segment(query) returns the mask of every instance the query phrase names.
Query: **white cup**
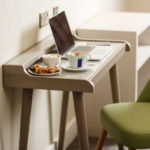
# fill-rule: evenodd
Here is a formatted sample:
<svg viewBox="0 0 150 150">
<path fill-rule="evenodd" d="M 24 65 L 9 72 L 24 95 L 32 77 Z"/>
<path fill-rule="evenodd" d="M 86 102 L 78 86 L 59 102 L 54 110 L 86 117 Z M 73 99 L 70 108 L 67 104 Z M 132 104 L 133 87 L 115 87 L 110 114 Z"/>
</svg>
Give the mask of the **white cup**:
<svg viewBox="0 0 150 150">
<path fill-rule="evenodd" d="M 61 56 L 58 54 L 46 54 L 42 56 L 44 64 L 48 66 L 51 65 L 59 66 L 59 65 L 61 61 Z"/>
<path fill-rule="evenodd" d="M 84 52 L 72 52 L 68 54 L 68 60 L 71 68 L 80 68 L 84 67 L 86 63 L 91 57 L 90 55 Z"/>
</svg>

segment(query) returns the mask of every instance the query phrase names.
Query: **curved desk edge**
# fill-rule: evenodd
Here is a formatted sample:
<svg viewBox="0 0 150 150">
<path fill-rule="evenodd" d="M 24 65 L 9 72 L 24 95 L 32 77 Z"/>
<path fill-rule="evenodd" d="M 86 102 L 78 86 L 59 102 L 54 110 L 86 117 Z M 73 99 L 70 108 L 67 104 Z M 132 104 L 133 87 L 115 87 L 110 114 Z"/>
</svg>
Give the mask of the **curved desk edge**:
<svg viewBox="0 0 150 150">
<path fill-rule="evenodd" d="M 84 38 L 80 38 L 77 34 L 77 28 L 74 33 L 73 34 L 73 35 L 75 39 L 76 40 L 81 41 L 81 40 L 85 41 L 83 40 L 88 41 L 93 41 L 102 42 L 106 42 L 119 43 L 126 43 L 126 51 L 129 52 L 131 51 L 131 46 L 129 42 L 122 40 L 118 40 L 106 39 L 108 40 L 104 39 L 96 39 Z"/>
<path fill-rule="evenodd" d="M 92 81 L 89 80 L 79 79 L 78 80 L 65 78 L 53 78 L 46 76 L 36 76 L 29 74 L 23 66 L 17 66 L 3 65 L 3 83 L 4 87 L 24 88 L 33 89 L 39 89 L 58 90 L 68 91 L 83 92 L 88 92 L 92 93 L 95 92 L 95 87 Z"/>
</svg>

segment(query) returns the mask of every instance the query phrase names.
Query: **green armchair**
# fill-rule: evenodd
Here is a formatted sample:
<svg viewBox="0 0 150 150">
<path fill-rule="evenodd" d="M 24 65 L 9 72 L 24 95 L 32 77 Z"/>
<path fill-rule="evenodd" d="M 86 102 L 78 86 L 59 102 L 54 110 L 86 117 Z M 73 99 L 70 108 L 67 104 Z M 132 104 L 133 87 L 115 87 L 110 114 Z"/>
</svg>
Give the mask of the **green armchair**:
<svg viewBox="0 0 150 150">
<path fill-rule="evenodd" d="M 129 150 L 133 150 L 140 149 L 150 148 L 150 78 L 138 99 L 137 102 L 131 103 L 124 103 L 112 104 L 104 106 L 101 110 L 100 115 L 100 120 L 103 127 L 100 136 L 97 146 L 96 150 L 101 150 L 105 139 L 108 132 L 116 141 L 117 141 L 121 144 L 126 146 L 129 147 Z"/>
</svg>

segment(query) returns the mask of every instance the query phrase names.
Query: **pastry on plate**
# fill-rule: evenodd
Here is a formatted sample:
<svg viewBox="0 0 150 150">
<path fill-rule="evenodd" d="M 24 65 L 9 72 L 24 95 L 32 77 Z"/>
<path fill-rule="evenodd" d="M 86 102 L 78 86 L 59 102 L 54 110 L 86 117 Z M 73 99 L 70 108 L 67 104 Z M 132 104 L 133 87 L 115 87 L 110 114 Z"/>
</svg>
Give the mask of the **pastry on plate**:
<svg viewBox="0 0 150 150">
<path fill-rule="evenodd" d="M 56 66 L 52 65 L 51 65 L 47 67 L 50 74 L 51 73 L 55 73 L 58 69 Z"/>
<path fill-rule="evenodd" d="M 44 66 L 37 64 L 36 64 L 33 66 L 33 70 L 37 73 L 45 74 L 48 73 L 54 73 L 58 71 L 58 70 L 57 66 L 53 65 L 48 66 Z"/>
<path fill-rule="evenodd" d="M 41 67 L 37 67 L 35 71 L 37 72 L 35 73 L 39 73 L 43 74 L 48 73 L 48 68 L 43 66 L 39 66 Z"/>
<path fill-rule="evenodd" d="M 35 70 L 37 69 L 35 68 L 42 67 L 42 65 L 36 64 L 33 66 L 34 71 Z"/>
</svg>

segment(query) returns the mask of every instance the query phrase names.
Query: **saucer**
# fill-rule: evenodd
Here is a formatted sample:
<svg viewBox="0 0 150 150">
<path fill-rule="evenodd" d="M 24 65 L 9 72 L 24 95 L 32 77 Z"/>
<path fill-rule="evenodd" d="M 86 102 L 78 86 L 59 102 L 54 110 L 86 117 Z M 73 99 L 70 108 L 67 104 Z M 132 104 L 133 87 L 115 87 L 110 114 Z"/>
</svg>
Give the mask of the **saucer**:
<svg viewBox="0 0 150 150">
<path fill-rule="evenodd" d="M 61 69 L 62 68 L 66 70 L 73 71 L 83 71 L 88 69 L 88 65 L 83 66 L 85 67 L 77 68 L 71 68 L 69 64 L 70 63 L 65 63 L 61 65 Z"/>
</svg>

